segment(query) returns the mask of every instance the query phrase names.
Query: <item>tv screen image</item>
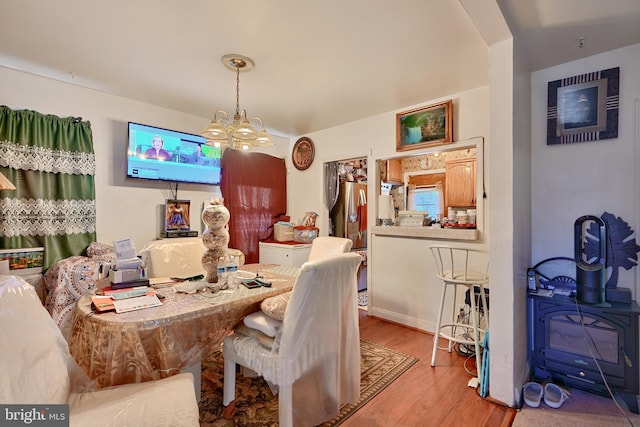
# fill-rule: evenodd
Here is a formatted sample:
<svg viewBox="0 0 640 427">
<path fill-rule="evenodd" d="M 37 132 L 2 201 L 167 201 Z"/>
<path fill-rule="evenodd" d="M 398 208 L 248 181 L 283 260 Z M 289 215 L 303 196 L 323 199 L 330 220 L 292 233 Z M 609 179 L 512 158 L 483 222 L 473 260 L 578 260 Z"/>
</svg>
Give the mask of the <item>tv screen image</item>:
<svg viewBox="0 0 640 427">
<path fill-rule="evenodd" d="M 197 135 L 137 123 L 128 122 L 127 176 L 133 178 L 189 183 L 220 185 L 222 149 L 212 146 L 206 145 L 206 139 Z"/>
</svg>

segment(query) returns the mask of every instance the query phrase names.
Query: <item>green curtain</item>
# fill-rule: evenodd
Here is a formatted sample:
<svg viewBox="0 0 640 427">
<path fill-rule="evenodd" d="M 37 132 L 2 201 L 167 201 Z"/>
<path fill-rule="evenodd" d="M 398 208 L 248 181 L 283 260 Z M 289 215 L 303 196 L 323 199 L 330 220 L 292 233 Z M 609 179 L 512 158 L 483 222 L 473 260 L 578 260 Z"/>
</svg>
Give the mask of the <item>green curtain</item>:
<svg viewBox="0 0 640 427">
<path fill-rule="evenodd" d="M 94 175 L 95 171 L 95 159 L 90 123 L 79 118 L 62 118 L 52 115 L 45 115 L 31 110 L 13 110 L 5 106 L 0 106 L 0 171 L 15 185 L 16 190 L 0 190 L 0 249 L 11 249 L 45 247 L 44 264 L 45 269 L 60 259 L 83 253 L 91 242 L 96 240 L 95 226 L 96 216 Z"/>
</svg>

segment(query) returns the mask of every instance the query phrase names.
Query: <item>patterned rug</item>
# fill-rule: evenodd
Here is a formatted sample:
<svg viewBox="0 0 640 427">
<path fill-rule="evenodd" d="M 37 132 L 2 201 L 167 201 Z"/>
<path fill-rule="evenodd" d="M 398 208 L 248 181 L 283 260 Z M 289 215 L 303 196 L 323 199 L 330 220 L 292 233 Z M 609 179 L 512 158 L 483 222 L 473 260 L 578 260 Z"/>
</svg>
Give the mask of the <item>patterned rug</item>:
<svg viewBox="0 0 640 427">
<path fill-rule="evenodd" d="M 201 400 L 199 404 L 201 426 L 221 427 L 232 426 L 252 427 L 263 426 L 278 426 L 278 397 L 273 395 L 270 389 L 261 377 L 255 378 L 246 378 L 239 374 L 236 378 L 236 400 L 237 412 L 232 421 L 222 417 L 223 361 L 222 352 L 218 352 L 202 361 Z M 321 426 L 337 426 L 343 422 L 419 360 L 418 359 L 366 341 L 361 340 L 361 392 L 360 399 L 356 404 L 344 406 L 337 417 Z"/>
</svg>

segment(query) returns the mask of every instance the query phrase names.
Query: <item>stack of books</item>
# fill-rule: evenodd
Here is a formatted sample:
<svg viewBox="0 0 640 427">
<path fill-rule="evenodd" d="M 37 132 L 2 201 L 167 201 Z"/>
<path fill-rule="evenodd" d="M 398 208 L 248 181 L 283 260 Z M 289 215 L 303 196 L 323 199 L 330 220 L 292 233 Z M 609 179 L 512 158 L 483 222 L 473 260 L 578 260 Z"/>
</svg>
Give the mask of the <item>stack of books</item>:
<svg viewBox="0 0 640 427">
<path fill-rule="evenodd" d="M 123 290 L 102 289 L 103 295 L 94 295 L 92 298 L 92 306 L 93 310 L 100 313 L 114 310 L 118 313 L 122 313 L 136 310 L 158 306 L 162 304 L 156 293 L 153 289 L 146 287 L 137 287 Z"/>
</svg>

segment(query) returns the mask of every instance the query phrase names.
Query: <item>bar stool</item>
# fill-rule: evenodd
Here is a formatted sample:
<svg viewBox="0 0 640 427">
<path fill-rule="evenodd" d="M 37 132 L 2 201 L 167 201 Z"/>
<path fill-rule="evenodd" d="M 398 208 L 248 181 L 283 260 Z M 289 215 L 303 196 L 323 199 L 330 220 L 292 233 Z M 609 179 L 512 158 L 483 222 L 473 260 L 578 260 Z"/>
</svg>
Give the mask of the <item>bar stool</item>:
<svg viewBox="0 0 640 427">
<path fill-rule="evenodd" d="M 447 246 L 431 246 L 431 250 L 434 257 L 437 270 L 437 277 L 443 281 L 442 293 L 434 338 L 431 366 L 435 366 L 439 337 L 449 340 L 448 352 L 452 352 L 453 342 L 469 346 L 474 346 L 479 383 L 482 384 L 481 337 L 486 331 L 479 327 L 479 312 L 476 302 L 475 290 L 479 289 L 480 297 L 488 328 L 489 315 L 485 291 L 485 286 L 489 281 L 489 259 L 488 252 L 481 250 L 465 248 L 455 248 Z M 471 326 L 456 319 L 457 290 L 460 285 L 469 291 L 469 300 L 471 307 Z M 453 299 L 451 303 L 451 323 L 442 324 L 446 295 L 449 288 L 453 291 Z"/>
</svg>

